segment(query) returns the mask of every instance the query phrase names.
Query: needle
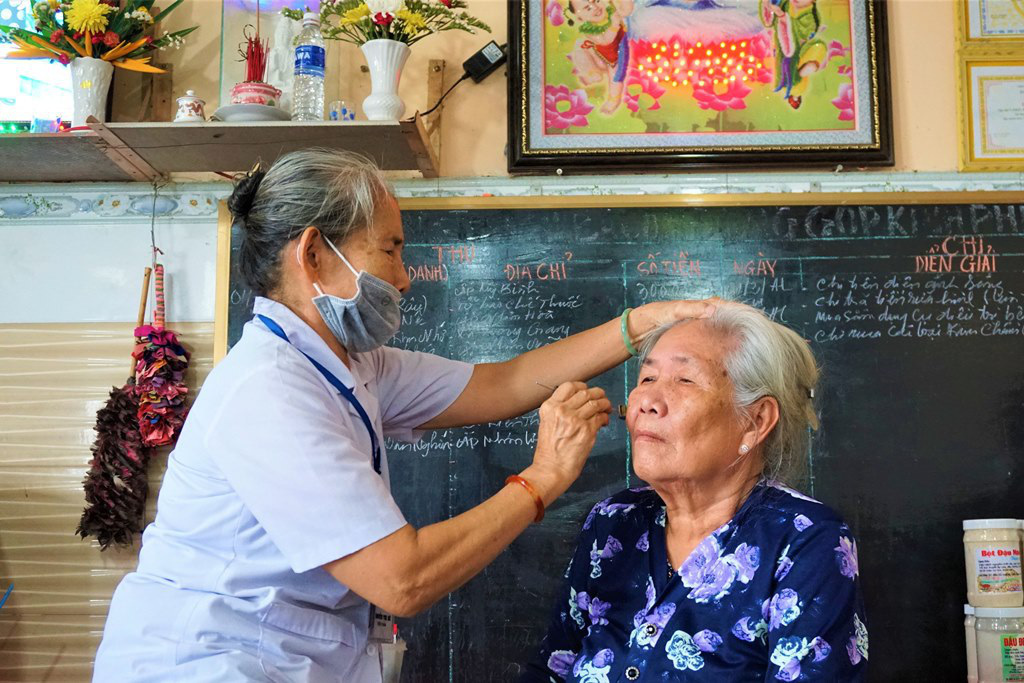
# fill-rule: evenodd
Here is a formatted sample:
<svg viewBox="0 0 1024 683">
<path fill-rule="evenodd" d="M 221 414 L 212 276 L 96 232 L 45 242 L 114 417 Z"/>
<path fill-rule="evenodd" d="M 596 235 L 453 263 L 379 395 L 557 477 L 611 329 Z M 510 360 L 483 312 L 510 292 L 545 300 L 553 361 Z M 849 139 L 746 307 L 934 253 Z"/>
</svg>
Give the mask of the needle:
<svg viewBox="0 0 1024 683">
<path fill-rule="evenodd" d="M 625 420 L 627 407 L 625 404 L 618 404 L 617 414 L 620 419 Z M 536 384 L 553 392 L 556 388 L 538 381 L 535 381 L 535 385 Z"/>
</svg>

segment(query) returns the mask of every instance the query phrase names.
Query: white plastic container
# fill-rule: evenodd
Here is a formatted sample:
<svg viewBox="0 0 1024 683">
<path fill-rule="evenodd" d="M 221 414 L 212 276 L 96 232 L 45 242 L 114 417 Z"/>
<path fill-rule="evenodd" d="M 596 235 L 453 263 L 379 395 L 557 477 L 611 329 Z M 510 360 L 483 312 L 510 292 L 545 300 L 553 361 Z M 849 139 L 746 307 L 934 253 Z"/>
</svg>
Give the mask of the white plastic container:
<svg viewBox="0 0 1024 683">
<path fill-rule="evenodd" d="M 1004 681 L 1024 681 L 1024 608 L 975 608 L 975 627 L 977 644 L 978 674 L 978 683 L 1000 683 Z"/>
<path fill-rule="evenodd" d="M 968 683 L 978 683 L 978 671 L 977 644 L 975 624 L 976 620 L 975 613 L 975 608 L 968 604 L 964 604 L 964 611 L 965 617 L 964 621 L 966 645 L 967 677 Z"/>
<path fill-rule="evenodd" d="M 1020 525 L 1016 519 L 995 519 L 963 520 L 965 561 L 969 603 L 976 608 L 1011 608 L 1024 606 L 1024 591 L 1021 579 L 1021 558 Z"/>
</svg>

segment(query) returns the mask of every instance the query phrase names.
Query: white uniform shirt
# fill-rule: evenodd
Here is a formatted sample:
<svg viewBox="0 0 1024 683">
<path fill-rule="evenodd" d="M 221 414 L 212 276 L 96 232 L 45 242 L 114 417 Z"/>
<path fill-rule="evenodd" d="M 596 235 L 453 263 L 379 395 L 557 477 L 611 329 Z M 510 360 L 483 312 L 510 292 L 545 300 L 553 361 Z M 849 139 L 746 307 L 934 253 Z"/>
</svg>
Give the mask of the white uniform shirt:
<svg viewBox="0 0 1024 683">
<path fill-rule="evenodd" d="M 115 591 L 93 673 L 96 683 L 126 683 L 138 681 L 259 681 L 375 683 L 381 680 L 379 657 L 373 644 L 367 644 L 370 605 L 320 568 L 324 564 L 350 554 L 398 530 L 406 521 L 391 497 L 386 454 L 382 455 L 382 475 L 373 470 L 370 435 L 355 410 L 298 349 L 313 356 L 354 392 L 381 436 L 412 442 L 422 434 L 413 430 L 450 406 L 468 383 L 473 366 L 431 355 L 384 347 L 366 354 L 351 354 L 351 372 L 310 327 L 283 305 L 259 297 L 254 310 L 278 322 L 292 343 L 285 342 L 255 319 L 245 325 L 241 339 L 205 382 L 171 454 L 160 492 L 156 519 L 145 531 L 137 571 L 126 576 Z"/>
</svg>

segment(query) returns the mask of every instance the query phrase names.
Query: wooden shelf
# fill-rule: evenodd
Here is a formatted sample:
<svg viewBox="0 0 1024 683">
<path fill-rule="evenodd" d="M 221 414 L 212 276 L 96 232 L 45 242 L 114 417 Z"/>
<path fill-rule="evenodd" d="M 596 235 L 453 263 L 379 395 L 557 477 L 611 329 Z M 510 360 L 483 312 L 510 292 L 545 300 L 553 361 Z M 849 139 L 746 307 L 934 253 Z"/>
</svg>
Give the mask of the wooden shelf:
<svg viewBox="0 0 1024 683">
<path fill-rule="evenodd" d="M 423 121 L 418 117 L 411 121 L 323 123 L 263 122 L 228 123 L 214 122 L 181 124 L 163 123 L 90 123 L 91 130 L 56 134 L 24 134 L 0 136 L 0 181 L 28 182 L 79 181 L 153 181 L 175 172 L 236 172 L 249 170 L 258 158 L 268 163 L 287 152 L 314 146 L 359 152 L 373 159 L 385 170 L 414 170 L 430 178 L 437 177 L 438 164 Z"/>
</svg>

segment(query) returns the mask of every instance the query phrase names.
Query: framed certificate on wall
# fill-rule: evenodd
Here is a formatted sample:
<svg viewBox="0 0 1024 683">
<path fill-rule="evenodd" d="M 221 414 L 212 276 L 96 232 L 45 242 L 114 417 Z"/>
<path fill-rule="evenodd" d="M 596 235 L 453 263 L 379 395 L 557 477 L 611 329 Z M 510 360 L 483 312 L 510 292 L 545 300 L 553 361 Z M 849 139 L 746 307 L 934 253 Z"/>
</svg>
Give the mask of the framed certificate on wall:
<svg viewBox="0 0 1024 683">
<path fill-rule="evenodd" d="M 1013 59 L 994 57 L 967 57 L 961 60 L 961 122 L 967 125 L 960 126 L 961 169 L 968 170 L 1009 171 L 1024 170 L 1024 57 Z"/>
<path fill-rule="evenodd" d="M 985 44 L 989 45 L 1014 41 L 1024 41 L 1024 0 L 959 0 L 957 4 L 958 8 L 958 37 L 961 45 Z"/>
</svg>

